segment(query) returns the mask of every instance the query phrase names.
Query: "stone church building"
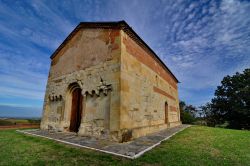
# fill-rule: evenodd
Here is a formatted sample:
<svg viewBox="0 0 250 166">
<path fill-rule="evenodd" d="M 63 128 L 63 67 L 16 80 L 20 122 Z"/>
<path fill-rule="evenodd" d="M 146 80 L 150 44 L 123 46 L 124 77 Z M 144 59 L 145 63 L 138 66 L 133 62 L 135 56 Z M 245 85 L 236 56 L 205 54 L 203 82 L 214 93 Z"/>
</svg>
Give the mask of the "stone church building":
<svg viewBox="0 0 250 166">
<path fill-rule="evenodd" d="M 181 124 L 178 95 L 178 80 L 168 68 L 153 51 L 132 29 L 124 20 L 117 22 L 84 22 L 79 24 L 62 43 L 51 56 L 51 64 L 44 101 L 43 114 L 41 125 L 41 129 L 65 132 L 75 132 L 79 135 L 108 139 L 123 142 L 154 132 Z"/>
</svg>

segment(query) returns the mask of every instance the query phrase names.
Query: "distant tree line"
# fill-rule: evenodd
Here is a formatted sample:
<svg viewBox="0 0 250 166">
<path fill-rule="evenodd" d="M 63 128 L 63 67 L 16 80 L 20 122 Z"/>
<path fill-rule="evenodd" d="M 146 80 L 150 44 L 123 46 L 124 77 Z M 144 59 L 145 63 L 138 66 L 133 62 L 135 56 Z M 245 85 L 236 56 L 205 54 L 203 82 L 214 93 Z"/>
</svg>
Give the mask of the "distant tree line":
<svg viewBox="0 0 250 166">
<path fill-rule="evenodd" d="M 250 130 L 250 68 L 244 70 L 242 74 L 237 72 L 234 76 L 227 76 L 222 79 L 220 87 L 219 85 L 215 91 L 213 99 L 209 102 L 203 105 L 198 108 L 191 105 L 186 105 L 186 103 L 180 100 L 180 109 L 181 119 L 183 123 L 188 123 L 201 124 L 214 127 L 222 127 L 236 129 L 245 129 Z"/>
</svg>

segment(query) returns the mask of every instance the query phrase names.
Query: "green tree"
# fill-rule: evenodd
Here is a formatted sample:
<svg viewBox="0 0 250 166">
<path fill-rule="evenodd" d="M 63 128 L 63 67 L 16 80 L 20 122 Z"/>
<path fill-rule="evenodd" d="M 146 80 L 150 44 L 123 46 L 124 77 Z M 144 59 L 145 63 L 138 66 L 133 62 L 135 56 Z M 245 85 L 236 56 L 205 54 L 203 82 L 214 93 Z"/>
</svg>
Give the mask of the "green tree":
<svg viewBox="0 0 250 166">
<path fill-rule="evenodd" d="M 218 86 L 215 92 L 215 96 L 212 100 L 211 105 L 206 109 L 210 108 L 208 119 L 209 122 L 214 125 L 217 124 L 221 124 L 227 122 L 229 123 L 228 127 L 238 129 L 250 129 L 250 69 L 245 69 L 242 74 L 237 72 L 234 76 L 228 76 L 224 77 L 222 81 L 220 86 Z"/>
<path fill-rule="evenodd" d="M 187 104 L 183 101 L 180 101 L 179 105 L 180 107 L 180 115 L 182 123 L 186 124 L 190 124 L 194 122 L 195 120 L 195 116 L 197 111 L 196 107 L 195 107 L 191 105 L 185 105 Z"/>
<path fill-rule="evenodd" d="M 201 106 L 199 111 L 203 118 L 202 119 L 206 121 L 206 125 L 214 127 L 218 124 L 224 123 L 222 121 L 221 123 L 221 118 L 219 117 L 221 117 L 215 109 L 213 109 L 213 107 L 212 103 L 209 102 L 205 104 L 206 105 Z"/>
</svg>

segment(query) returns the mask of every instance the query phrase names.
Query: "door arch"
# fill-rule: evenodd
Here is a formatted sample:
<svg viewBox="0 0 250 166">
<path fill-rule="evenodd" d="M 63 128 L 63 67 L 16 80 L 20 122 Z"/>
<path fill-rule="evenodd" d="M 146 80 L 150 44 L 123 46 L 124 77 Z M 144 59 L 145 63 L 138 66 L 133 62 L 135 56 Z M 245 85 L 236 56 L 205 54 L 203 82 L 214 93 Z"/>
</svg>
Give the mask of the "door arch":
<svg viewBox="0 0 250 166">
<path fill-rule="evenodd" d="M 74 132 L 78 132 L 81 123 L 83 108 L 83 96 L 81 92 L 82 91 L 80 87 L 77 83 L 74 83 L 70 85 L 69 88 L 72 98 L 71 99 L 71 111 L 69 131 Z"/>
</svg>

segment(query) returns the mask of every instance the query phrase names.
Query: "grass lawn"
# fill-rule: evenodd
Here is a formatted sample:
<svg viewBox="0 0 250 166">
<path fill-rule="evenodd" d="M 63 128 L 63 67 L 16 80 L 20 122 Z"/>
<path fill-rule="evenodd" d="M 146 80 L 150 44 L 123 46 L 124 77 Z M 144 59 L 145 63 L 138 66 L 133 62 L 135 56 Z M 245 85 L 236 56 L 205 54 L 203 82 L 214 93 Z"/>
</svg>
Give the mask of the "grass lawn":
<svg viewBox="0 0 250 166">
<path fill-rule="evenodd" d="M 0 165 L 71 165 L 149 165 L 245 165 L 250 165 L 250 132 L 248 131 L 231 130 L 227 129 L 203 127 L 199 126 L 193 126 L 179 133 L 152 150 L 146 153 L 141 157 L 135 160 L 130 160 L 94 151 L 81 148 L 78 148 L 41 138 L 26 135 L 18 133 L 14 130 L 8 130 L 0 131 Z"/>
</svg>

